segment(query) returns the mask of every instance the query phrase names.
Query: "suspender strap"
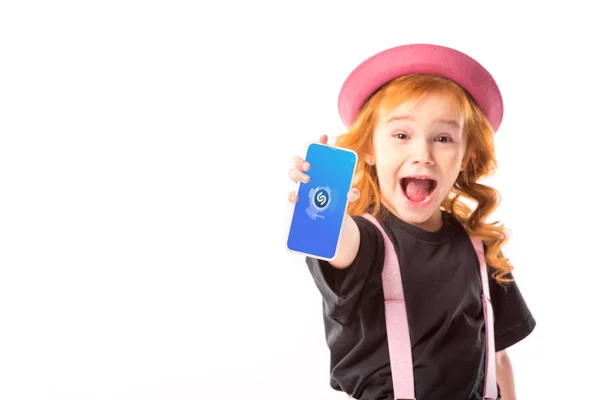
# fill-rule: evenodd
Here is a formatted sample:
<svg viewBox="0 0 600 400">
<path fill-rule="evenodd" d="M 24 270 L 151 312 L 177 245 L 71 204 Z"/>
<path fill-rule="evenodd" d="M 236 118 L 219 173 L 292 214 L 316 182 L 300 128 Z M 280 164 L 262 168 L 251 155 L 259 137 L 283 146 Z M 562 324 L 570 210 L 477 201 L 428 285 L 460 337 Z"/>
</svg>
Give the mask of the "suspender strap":
<svg viewBox="0 0 600 400">
<path fill-rule="evenodd" d="M 485 319 L 486 335 L 486 366 L 484 386 L 484 398 L 495 400 L 498 396 L 496 381 L 495 356 L 494 322 L 494 318 L 489 288 L 488 276 L 484 250 L 482 241 L 471 239 L 479 260 L 480 270 L 480 274 L 483 288 L 482 301 Z"/>
<path fill-rule="evenodd" d="M 415 395 L 412 354 L 412 347 L 409 332 L 406 307 L 398 259 L 394 247 L 385 231 L 377 220 L 369 214 L 364 214 L 363 217 L 372 222 L 381 232 L 385 246 L 385 256 L 382 274 L 382 280 L 385 303 L 385 311 L 387 335 L 391 365 L 394 394 L 395 400 L 411 400 L 416 399 Z M 484 312 L 486 332 L 486 362 L 484 384 L 484 399 L 489 400 L 497 400 L 497 391 L 495 369 L 495 349 L 493 327 L 493 313 L 489 290 L 487 270 L 484 254 L 483 243 L 479 240 L 471 240 L 478 256 L 483 289 L 482 302 Z"/>
<path fill-rule="evenodd" d="M 382 275 L 382 279 L 385 303 L 385 311 L 387 334 L 391 365 L 394 394 L 395 400 L 416 399 L 415 395 L 413 369 L 412 350 L 407 319 L 407 315 L 399 263 L 394 247 L 389 238 L 377 220 L 367 213 L 364 217 L 369 220 L 381 231 L 385 245 L 385 258 Z"/>
</svg>

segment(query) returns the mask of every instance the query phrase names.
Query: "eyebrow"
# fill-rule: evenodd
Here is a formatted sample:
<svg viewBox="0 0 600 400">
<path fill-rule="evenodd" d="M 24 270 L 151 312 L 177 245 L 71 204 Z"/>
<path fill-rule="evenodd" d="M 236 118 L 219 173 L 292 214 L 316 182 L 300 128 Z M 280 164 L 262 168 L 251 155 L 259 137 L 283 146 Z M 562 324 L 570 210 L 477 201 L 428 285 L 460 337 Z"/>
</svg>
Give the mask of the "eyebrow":
<svg viewBox="0 0 600 400">
<path fill-rule="evenodd" d="M 441 123 L 443 124 L 455 126 L 455 127 L 461 129 L 461 124 L 460 126 L 459 122 L 454 119 L 451 119 L 439 118 L 434 120 L 435 123 Z M 413 117 L 409 115 L 400 115 L 398 116 L 393 116 L 389 118 L 386 122 L 386 124 L 391 123 L 389 122 L 407 120 L 414 121 L 414 117 Z"/>
</svg>

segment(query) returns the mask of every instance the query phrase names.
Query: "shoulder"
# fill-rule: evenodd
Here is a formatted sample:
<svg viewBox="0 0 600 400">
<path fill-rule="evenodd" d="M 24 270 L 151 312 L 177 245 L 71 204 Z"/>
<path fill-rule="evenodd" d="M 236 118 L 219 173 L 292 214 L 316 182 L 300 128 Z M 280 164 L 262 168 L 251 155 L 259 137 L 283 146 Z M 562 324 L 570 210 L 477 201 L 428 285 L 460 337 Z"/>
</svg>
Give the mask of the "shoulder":
<svg viewBox="0 0 600 400">
<path fill-rule="evenodd" d="M 378 237 L 382 240 L 382 236 L 381 232 L 371 219 L 372 217 L 365 215 L 355 215 L 350 217 L 356 222 L 359 227 L 361 235 L 361 241 L 364 236 L 365 240 Z M 380 221 L 377 222 L 383 227 L 385 225 Z"/>
<path fill-rule="evenodd" d="M 496 350 L 501 351 L 521 341 L 532 333 L 536 325 L 536 321 L 518 284 L 513 273 L 510 273 L 505 277 L 511 281 L 503 284 L 498 282 L 492 277 L 492 268 L 488 266 L 489 283 L 490 291 L 490 299 L 493 307 Z"/>
<path fill-rule="evenodd" d="M 501 351 L 521 341 L 532 333 L 536 325 L 536 321 L 515 278 L 514 274 L 510 273 L 505 276 L 510 282 L 502 283 L 498 282 L 493 276 L 494 269 L 491 265 L 486 265 L 487 278 L 494 317 L 494 331 L 496 351 Z M 478 247 L 483 253 L 487 251 L 487 246 L 479 240 L 472 240 L 474 243 L 474 247 Z"/>
</svg>

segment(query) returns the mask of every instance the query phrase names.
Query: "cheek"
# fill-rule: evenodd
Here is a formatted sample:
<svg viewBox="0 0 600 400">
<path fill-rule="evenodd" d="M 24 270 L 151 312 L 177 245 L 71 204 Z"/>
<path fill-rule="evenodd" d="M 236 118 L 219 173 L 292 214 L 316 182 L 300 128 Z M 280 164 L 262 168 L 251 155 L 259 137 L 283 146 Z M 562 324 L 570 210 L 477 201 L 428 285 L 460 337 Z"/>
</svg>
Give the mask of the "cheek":
<svg viewBox="0 0 600 400">
<path fill-rule="evenodd" d="M 400 167 L 400 163 L 396 158 L 392 158 L 380 157 L 377 163 L 377 173 L 381 190 L 385 193 L 390 193 L 394 191 L 397 184 L 398 171 Z"/>
<path fill-rule="evenodd" d="M 446 167 L 452 167 L 452 168 L 456 167 L 460 168 L 461 163 L 464 155 L 464 152 L 457 146 L 451 146 L 444 148 L 438 148 L 439 152 L 437 153 L 438 161 Z"/>
<path fill-rule="evenodd" d="M 459 175 L 462 164 L 462 156 L 459 154 L 447 158 L 444 163 L 444 170 L 449 179 L 453 183 Z"/>
</svg>

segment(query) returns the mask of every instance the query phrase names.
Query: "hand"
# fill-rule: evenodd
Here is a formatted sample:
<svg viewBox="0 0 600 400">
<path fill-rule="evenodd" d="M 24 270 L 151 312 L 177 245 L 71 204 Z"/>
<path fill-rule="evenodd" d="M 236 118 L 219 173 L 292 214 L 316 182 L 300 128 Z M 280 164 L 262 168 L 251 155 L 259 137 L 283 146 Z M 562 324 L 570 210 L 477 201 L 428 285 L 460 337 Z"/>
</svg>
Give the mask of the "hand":
<svg viewBox="0 0 600 400">
<path fill-rule="evenodd" d="M 309 176 L 303 172 L 309 171 L 310 167 L 309 163 L 305 161 L 302 157 L 298 156 L 294 156 L 292 161 L 293 167 L 289 171 L 289 175 L 292 180 L 296 183 L 302 182 L 307 184 L 310 180 L 310 176 Z M 350 202 L 354 202 L 360 197 L 360 193 L 358 189 L 352 188 L 348 193 L 347 197 Z M 288 199 L 290 203 L 295 204 L 298 200 L 298 195 L 293 191 L 289 193 Z M 327 144 L 328 139 L 327 135 L 321 135 L 319 142 L 322 144 Z"/>
</svg>

